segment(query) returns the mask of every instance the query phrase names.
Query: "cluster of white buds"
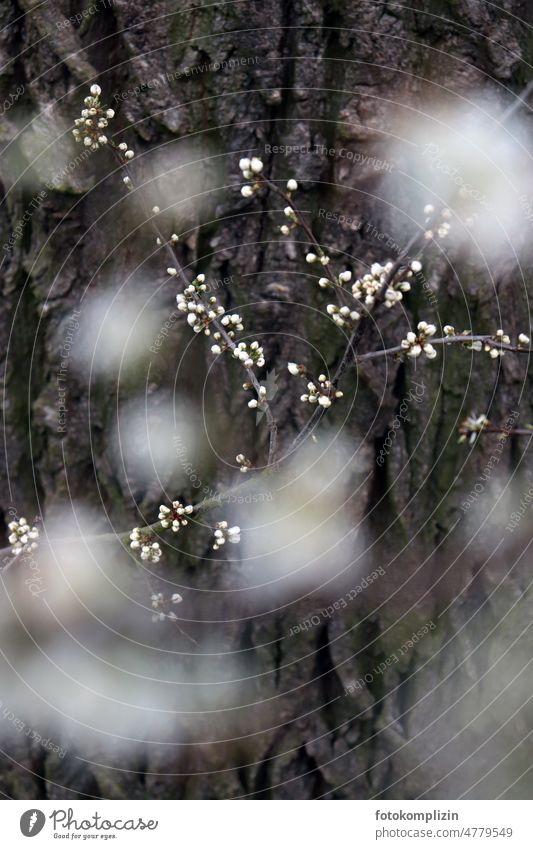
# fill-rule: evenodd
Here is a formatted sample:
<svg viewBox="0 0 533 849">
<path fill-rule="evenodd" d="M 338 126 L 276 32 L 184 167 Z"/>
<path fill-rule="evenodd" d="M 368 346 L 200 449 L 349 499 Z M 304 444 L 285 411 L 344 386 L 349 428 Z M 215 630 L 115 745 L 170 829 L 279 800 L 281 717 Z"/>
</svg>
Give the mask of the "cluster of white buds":
<svg viewBox="0 0 533 849">
<path fill-rule="evenodd" d="M 245 184 L 241 189 L 242 196 L 247 198 L 252 196 L 260 187 L 260 185 L 256 178 L 260 174 L 263 169 L 263 163 L 260 158 L 256 157 L 250 158 L 241 158 L 239 162 L 239 167 L 245 179 L 253 182 Z"/>
<path fill-rule="evenodd" d="M 311 404 L 318 404 L 324 407 L 330 407 L 334 400 L 343 397 L 342 391 L 336 390 L 324 374 L 320 374 L 317 381 L 318 387 L 314 381 L 308 382 L 307 387 L 308 392 L 302 395 L 300 399 L 303 402 L 307 402 Z"/>
<path fill-rule="evenodd" d="M 151 606 L 154 611 L 152 615 L 152 622 L 162 621 L 166 619 L 174 620 L 178 619 L 176 615 L 172 610 L 165 612 L 171 605 L 175 605 L 182 602 L 182 596 L 178 593 L 173 593 L 170 599 L 166 599 L 162 593 L 153 593 L 151 596 Z"/>
<path fill-rule="evenodd" d="M 431 240 L 435 237 L 435 233 L 439 238 L 443 239 L 448 236 L 451 228 L 450 221 L 452 214 L 450 209 L 446 208 L 443 209 L 440 214 L 440 219 L 436 224 L 433 222 L 433 218 L 435 211 L 435 207 L 431 204 L 427 204 L 424 208 L 424 213 L 427 217 L 426 222 L 426 226 L 432 224 L 424 233 L 425 240 Z M 436 230 L 432 229 L 436 226 Z"/>
<path fill-rule="evenodd" d="M 24 553 L 29 553 L 39 547 L 36 541 L 39 537 L 39 533 L 36 527 L 31 527 L 27 522 L 26 518 L 22 517 L 20 519 L 12 521 L 7 525 L 10 532 L 8 540 L 12 548 L 12 554 L 17 555 Z"/>
<path fill-rule="evenodd" d="M 76 141 L 82 143 L 93 151 L 97 150 L 100 146 L 108 143 L 108 139 L 104 132 L 103 132 L 108 125 L 108 120 L 113 118 L 115 114 L 113 109 L 102 107 L 100 103 L 101 88 L 97 84 L 93 84 L 90 89 L 90 95 L 84 99 L 84 104 L 85 108 L 81 110 L 81 117 L 75 120 L 75 126 L 72 133 Z"/>
<path fill-rule="evenodd" d="M 328 265 L 331 259 L 323 251 L 318 254 L 312 252 L 308 252 L 305 258 L 307 263 L 313 264 L 318 262 L 324 266 Z"/>
<path fill-rule="evenodd" d="M 229 328 L 228 334 L 232 339 L 234 336 L 234 330 L 241 331 L 245 328 L 244 327 L 242 321 L 242 317 L 237 314 L 230 314 L 225 316 L 221 319 L 221 323 L 224 327 Z"/>
<path fill-rule="evenodd" d="M 141 559 L 155 563 L 159 561 L 162 553 L 159 543 L 154 541 L 153 535 L 142 531 L 136 526 L 130 534 L 130 548 L 136 550 L 140 550 L 140 555 Z"/>
<path fill-rule="evenodd" d="M 388 275 L 393 267 L 393 262 L 388 262 L 383 266 L 379 263 L 373 263 L 369 273 L 367 273 L 353 283 L 352 288 L 352 295 L 358 300 L 363 301 L 368 307 L 374 304 L 376 296 L 381 290 L 386 281 Z"/>
<path fill-rule="evenodd" d="M 251 462 L 244 454 L 240 453 L 240 454 L 236 455 L 236 461 L 239 466 L 241 473 L 246 473 L 252 466 Z"/>
<path fill-rule="evenodd" d="M 408 279 L 404 279 L 387 286 L 384 295 L 384 304 L 386 308 L 391 308 L 403 299 L 403 294 L 411 291 L 411 284 Z M 422 272 L 422 263 L 417 260 L 413 260 L 410 264 L 409 268 L 405 270 L 403 276 L 406 278 L 412 278 L 414 274 Z M 386 267 L 389 272 L 393 264 L 388 263 Z"/>
<path fill-rule="evenodd" d="M 418 333 L 411 332 L 407 333 L 406 339 L 402 340 L 401 347 L 406 350 L 408 357 L 417 358 L 423 351 L 429 359 L 434 359 L 437 354 L 436 350 L 427 340 L 436 333 L 436 328 L 434 324 L 429 324 L 424 321 L 420 321 L 417 326 Z"/>
<path fill-rule="evenodd" d="M 237 314 L 232 314 L 230 315 L 224 315 L 220 322 L 225 328 L 226 333 L 229 338 L 234 339 L 235 337 L 235 331 L 241 331 L 244 329 L 241 316 Z M 223 335 L 219 331 L 213 332 L 213 338 L 217 343 L 211 346 L 211 352 L 215 355 L 219 355 L 225 351 L 229 346 L 224 339 Z M 239 355 L 234 352 L 235 357 Z"/>
<path fill-rule="evenodd" d="M 214 532 L 214 540 L 213 549 L 217 550 L 227 542 L 235 544 L 240 542 L 240 527 L 236 526 L 228 527 L 228 521 L 221 521 L 216 524 Z"/>
<path fill-rule="evenodd" d="M 473 413 L 462 422 L 459 430 L 460 436 L 458 442 L 463 443 L 468 439 L 469 444 L 473 444 L 483 429 L 487 427 L 490 423 L 486 415 L 483 414 L 478 416 L 474 413 Z"/>
<path fill-rule="evenodd" d="M 361 316 L 359 312 L 352 310 L 346 306 L 339 307 L 334 304 L 328 304 L 326 310 L 334 322 L 340 327 L 344 327 L 351 324 L 351 323 L 359 320 Z"/>
<path fill-rule="evenodd" d="M 209 297 L 205 303 L 202 299 L 207 289 L 204 274 L 199 274 L 185 289 L 183 293 L 178 293 L 176 297 L 177 307 L 179 311 L 188 313 L 186 320 L 196 334 L 202 331 L 209 336 L 211 332 L 209 325 L 212 320 L 224 315 L 225 309 L 217 303 L 215 296 Z M 167 268 L 167 273 L 171 276 L 176 276 L 177 272 L 176 268 Z"/>
<path fill-rule="evenodd" d="M 489 355 L 492 359 L 496 359 L 503 356 L 505 352 L 504 350 L 492 347 L 486 343 L 483 347 L 485 352 L 489 353 Z M 495 334 L 493 338 L 496 342 L 503 344 L 510 344 L 510 338 L 502 329 L 498 329 Z"/>
<path fill-rule="evenodd" d="M 518 347 L 522 347 L 529 346 L 530 344 L 530 339 L 526 334 L 520 333 L 518 336 Z"/>
<path fill-rule="evenodd" d="M 158 517 L 163 528 L 171 528 L 173 532 L 178 532 L 180 528 L 188 525 L 188 521 L 187 516 L 193 513 L 194 507 L 190 505 L 185 507 L 180 501 L 173 501 L 171 509 L 165 505 L 160 505 Z"/>
<path fill-rule="evenodd" d="M 247 343 L 241 342 L 233 349 L 233 356 L 241 361 L 246 368 L 251 368 L 255 365 L 262 368 L 265 364 L 265 362 L 263 349 L 256 340 L 248 346 Z"/>
<path fill-rule="evenodd" d="M 128 145 L 123 142 L 118 145 L 118 149 L 123 155 L 126 160 L 131 160 L 134 156 L 134 151 L 128 148 Z"/>
</svg>

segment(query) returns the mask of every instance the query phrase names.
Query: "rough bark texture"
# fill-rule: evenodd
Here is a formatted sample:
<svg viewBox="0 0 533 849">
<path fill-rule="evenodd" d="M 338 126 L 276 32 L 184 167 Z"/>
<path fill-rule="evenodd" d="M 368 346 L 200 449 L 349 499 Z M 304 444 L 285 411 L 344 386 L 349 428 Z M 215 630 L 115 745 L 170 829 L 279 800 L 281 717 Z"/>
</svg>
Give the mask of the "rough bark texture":
<svg viewBox="0 0 533 849">
<path fill-rule="evenodd" d="M 158 354 L 148 353 L 124 380 L 69 371 L 66 434 L 57 434 L 57 369 L 73 310 L 83 313 L 90 293 L 126 281 L 123 297 L 140 297 L 162 327 L 174 308 L 175 285 L 162 284 L 164 267 L 134 196 L 128 196 L 106 150 L 62 174 L 64 164 L 79 154 L 67 131 L 92 80 L 114 94 L 159 79 L 139 94 L 119 99 L 115 123 L 137 152 L 133 173 L 162 208 L 164 232 L 185 232 L 179 250 L 184 265 L 230 283 L 219 290 L 225 307 L 241 306 L 254 333 L 263 334 L 269 360 L 281 372 L 287 360 L 310 360 L 309 339 L 330 367 L 339 355 L 342 341 L 316 313 L 328 300 L 311 282 L 301 246 L 278 238 L 280 204 L 272 198 L 248 201 L 239 194 L 238 155 L 260 152 L 271 179 L 299 178 L 301 203 L 324 243 L 353 268 L 392 256 L 387 238 L 403 246 L 419 222 L 425 193 L 415 193 L 409 180 L 409 126 L 421 109 L 428 116 L 479 90 L 493 103 L 507 105 L 530 77 L 530 3 L 509 1 L 497 6 L 470 0 L 394 3 L 281 0 L 205 5 L 115 0 L 76 26 L 57 26 L 82 6 L 49 0 L 44 5 L 25 0 L 2 9 L 2 91 L 6 97 L 22 82 L 25 91 L 3 116 L 1 174 L 6 199 L 1 212 L 2 242 L 6 242 L 47 179 L 56 183 L 35 206 L 2 266 L 1 337 L 4 358 L 5 442 L 2 506 L 53 518 L 65 501 L 81 503 L 121 530 L 152 516 L 164 489 L 195 500 L 198 490 L 170 467 L 165 478 L 148 487 L 122 464 L 114 435 L 116 411 L 145 390 L 155 412 L 170 404 L 202 407 L 201 391 L 210 361 L 198 340 L 187 354 L 190 332 L 175 321 Z M 533 418 L 525 361 L 506 356 L 500 365 L 456 351 L 416 370 L 426 392 L 397 434 L 384 467 L 374 462 L 413 377 L 412 367 L 381 361 L 347 376 L 345 400 L 328 419 L 340 428 L 353 399 L 344 434 L 359 449 L 350 460 L 354 494 L 349 503 L 354 525 L 365 516 L 365 540 L 374 540 L 362 568 L 356 565 L 337 582 L 296 601 L 238 592 L 243 580 L 237 564 L 225 566 L 183 555 L 166 569 L 186 588 L 186 629 L 202 645 L 202 653 L 177 632 L 160 637 L 162 646 L 175 652 L 173 664 L 152 656 L 154 674 L 177 680 L 242 680 L 238 690 L 213 687 L 181 698 L 165 744 L 142 743 L 114 757 L 99 740 L 92 746 L 69 737 L 64 759 L 33 745 L 20 734 L 6 743 L 0 790 L 9 797 L 224 798 L 255 794 L 262 798 L 456 798 L 527 797 L 531 794 L 527 668 L 531 614 L 526 519 L 512 537 L 503 531 L 511 506 L 483 522 L 510 477 L 526 493 L 533 477 L 532 460 L 521 457 L 527 441 L 509 440 L 485 489 L 481 515 L 460 509 L 498 443 L 488 436 L 472 455 L 456 442 L 456 423 L 473 409 L 490 409 L 491 420 L 502 421 L 519 408 L 521 423 Z M 528 327 L 526 263 L 485 261 L 450 248 L 451 256 L 432 254 L 427 272 L 437 303 L 414 291 L 400 328 L 421 317 L 487 331 L 503 323 L 510 334 Z M 254 461 L 264 457 L 268 431 L 244 413 L 236 370 L 210 372 L 207 408 L 216 422 L 209 433 L 213 448 L 192 460 L 202 480 L 216 487 L 216 452 L 229 463 L 243 447 Z M 298 402 L 298 387 L 282 378 L 274 404 L 285 446 L 307 420 L 308 408 Z M 292 626 L 333 602 L 380 565 L 387 573 L 320 624 L 289 637 Z M 360 157 L 268 153 L 265 144 L 345 148 Z M 394 663 L 390 659 L 413 632 L 430 620 L 438 625 Z M 384 338 L 394 344 L 400 331 L 384 316 Z M 345 687 L 371 671 L 368 684 L 345 696 Z M 364 222 L 365 226 L 342 223 L 320 209 Z M 211 66 L 231 58 L 247 59 L 236 68 Z M 388 170 L 362 160 L 365 155 L 391 164 Z M 369 331 L 364 345 L 380 344 L 377 332 Z"/>
</svg>

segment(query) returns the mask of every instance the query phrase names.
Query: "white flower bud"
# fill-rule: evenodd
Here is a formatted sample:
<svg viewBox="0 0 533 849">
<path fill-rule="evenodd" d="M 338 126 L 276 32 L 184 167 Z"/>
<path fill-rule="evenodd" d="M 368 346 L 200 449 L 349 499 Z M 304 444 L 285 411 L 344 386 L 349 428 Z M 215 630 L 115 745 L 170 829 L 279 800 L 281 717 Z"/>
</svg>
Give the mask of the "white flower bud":
<svg viewBox="0 0 533 849">
<path fill-rule="evenodd" d="M 99 85 L 95 84 L 93 84 L 90 89 L 90 93 L 95 97 L 98 97 L 101 93 L 101 89 Z"/>
<path fill-rule="evenodd" d="M 288 180 L 287 185 L 287 189 L 289 192 L 293 192 L 297 190 L 298 188 L 298 184 L 296 180 L 292 178 Z"/>
</svg>

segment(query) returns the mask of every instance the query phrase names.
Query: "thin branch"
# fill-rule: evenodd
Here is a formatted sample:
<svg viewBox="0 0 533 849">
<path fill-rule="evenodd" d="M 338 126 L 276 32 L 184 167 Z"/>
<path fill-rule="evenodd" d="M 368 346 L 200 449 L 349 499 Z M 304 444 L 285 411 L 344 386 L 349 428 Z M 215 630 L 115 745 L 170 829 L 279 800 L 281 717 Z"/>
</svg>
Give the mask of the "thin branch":
<svg viewBox="0 0 533 849">
<path fill-rule="evenodd" d="M 469 344 L 475 342 L 481 342 L 493 349 L 519 353 L 533 353 L 533 349 L 501 343 L 495 340 L 493 336 L 485 335 L 455 335 L 438 338 L 428 337 L 426 341 L 434 347 L 450 344 Z M 407 349 L 399 345 L 391 347 L 391 348 L 368 352 L 355 357 L 355 364 L 360 362 L 401 353 L 407 353 Z"/>
<path fill-rule="evenodd" d="M 153 215 L 149 211 L 144 201 L 142 193 L 138 189 L 142 210 L 154 233 L 166 250 L 172 263 L 185 286 L 191 285 L 185 273 L 173 244 L 166 239 L 160 230 Z M 268 465 L 275 462 L 277 451 L 277 438 L 278 432 L 276 420 L 268 403 L 264 398 L 261 402 L 261 409 L 265 411 L 269 434 L 269 440 Z M 220 334 L 227 346 L 233 352 L 237 346 L 218 319 L 214 319 L 209 322 Z M 243 366 L 249 381 L 253 387 L 259 399 L 261 384 L 253 370 Z M 114 143 L 112 147 L 115 157 L 128 176 L 129 184 L 133 189 L 135 185 L 130 175 L 128 166 L 123 160 Z"/>
</svg>

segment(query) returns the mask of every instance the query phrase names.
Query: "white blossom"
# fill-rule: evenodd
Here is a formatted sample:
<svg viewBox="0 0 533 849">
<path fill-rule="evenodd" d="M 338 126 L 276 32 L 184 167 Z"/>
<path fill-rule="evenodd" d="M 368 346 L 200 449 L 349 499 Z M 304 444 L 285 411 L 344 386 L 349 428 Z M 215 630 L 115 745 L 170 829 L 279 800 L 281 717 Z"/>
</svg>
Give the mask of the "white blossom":
<svg viewBox="0 0 533 849">
<path fill-rule="evenodd" d="M 25 517 L 22 517 L 17 520 L 11 521 L 8 525 L 9 534 L 8 539 L 13 554 L 18 556 L 22 553 L 29 553 L 37 549 L 38 545 L 36 541 L 39 536 L 38 528 L 29 525 Z"/>
<path fill-rule="evenodd" d="M 264 353 L 262 348 L 256 340 L 249 345 L 243 341 L 237 344 L 233 351 L 233 356 L 238 359 L 247 368 L 251 368 L 255 365 L 261 367 L 265 365 Z"/>
<path fill-rule="evenodd" d="M 359 312 L 355 310 L 351 310 L 348 306 L 339 307 L 335 304 L 329 304 L 325 307 L 327 312 L 335 323 L 340 327 L 351 326 L 353 322 L 358 321 L 361 317 Z"/>
<path fill-rule="evenodd" d="M 354 298 L 363 302 L 368 306 L 372 306 L 378 293 L 381 291 L 387 280 L 387 278 L 393 267 L 393 262 L 388 262 L 383 266 L 379 263 L 373 263 L 369 272 L 358 279 L 352 284 L 352 294 Z"/>
<path fill-rule="evenodd" d="M 241 473 L 246 473 L 251 468 L 252 464 L 251 462 L 244 454 L 240 453 L 241 454 L 236 455 L 236 461 L 239 466 Z"/>
<path fill-rule="evenodd" d="M 483 414 L 478 416 L 475 412 L 464 420 L 461 424 L 459 431 L 461 435 L 458 441 L 461 443 L 468 439 L 469 444 L 473 444 L 483 429 L 489 425 L 490 423 L 486 415 Z"/>
<path fill-rule="evenodd" d="M 176 620 L 177 616 L 172 610 L 168 611 L 169 606 L 181 603 L 183 601 L 182 596 L 178 593 L 173 593 L 170 599 L 166 599 L 162 593 L 152 593 L 150 598 L 151 606 L 154 611 L 152 618 L 152 622 L 163 621 L 166 619 Z"/>
<path fill-rule="evenodd" d="M 141 559 L 147 561 L 155 563 L 159 562 L 162 554 L 160 546 L 158 542 L 154 541 L 154 535 L 147 531 L 142 531 L 136 526 L 130 534 L 130 549 L 139 550 Z"/>
<path fill-rule="evenodd" d="M 530 339 L 526 334 L 522 333 L 520 333 L 518 337 L 518 341 L 519 345 L 523 345 L 526 346 L 530 344 Z"/>
<path fill-rule="evenodd" d="M 238 526 L 228 527 L 227 521 L 221 521 L 216 524 L 214 532 L 214 538 L 213 549 L 217 550 L 227 542 L 235 544 L 240 542 L 240 529 Z"/>
<path fill-rule="evenodd" d="M 178 532 L 180 528 L 188 525 L 188 516 L 193 513 L 194 507 L 190 505 L 185 507 L 181 502 L 176 500 L 172 502 L 172 506 L 160 505 L 158 517 L 163 528 L 171 528 L 173 532 Z"/>
<path fill-rule="evenodd" d="M 417 358 L 423 351 L 429 359 L 434 359 L 438 353 L 428 340 L 437 331 L 435 326 L 424 321 L 420 321 L 417 326 L 418 334 L 411 331 L 407 333 L 406 337 L 401 343 L 401 347 L 406 350 L 407 355 L 412 358 Z"/>
<path fill-rule="evenodd" d="M 307 392 L 300 397 L 300 400 L 305 403 L 309 403 L 313 405 L 318 404 L 323 407 L 327 407 L 331 406 L 332 402 L 337 399 L 343 397 L 343 392 L 335 389 L 331 383 L 324 374 L 320 374 L 317 381 L 309 381 L 307 385 Z"/>
<path fill-rule="evenodd" d="M 206 299 L 207 287 L 204 274 L 199 274 L 182 292 L 177 294 L 176 301 L 178 310 L 187 314 L 187 321 L 195 333 L 203 331 L 206 336 L 211 334 L 210 324 L 214 320 L 224 316 L 220 321 L 224 324 L 232 323 L 227 321 L 230 317 L 224 315 L 225 310 L 222 306 L 218 305 L 216 297 L 212 296 Z M 220 335 L 217 331 L 213 337 L 218 344 Z M 167 273 L 171 274 L 176 269 L 167 269 Z M 242 325 L 238 326 L 242 329 Z"/>
<path fill-rule="evenodd" d="M 84 102 L 85 108 L 81 110 L 80 117 L 74 120 L 74 128 L 72 132 L 75 140 L 91 150 L 96 151 L 99 147 L 108 143 L 107 135 L 101 131 L 106 128 L 108 124 L 108 120 L 114 117 L 114 111 L 102 107 L 99 99 L 101 92 L 101 87 L 95 84 L 91 86 L 89 96 L 85 97 Z"/>
<path fill-rule="evenodd" d="M 288 180 L 287 185 L 286 187 L 289 192 L 293 192 L 297 190 L 298 188 L 298 184 L 296 180 L 292 178 Z"/>
</svg>

